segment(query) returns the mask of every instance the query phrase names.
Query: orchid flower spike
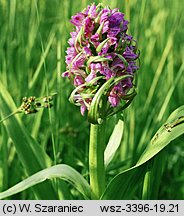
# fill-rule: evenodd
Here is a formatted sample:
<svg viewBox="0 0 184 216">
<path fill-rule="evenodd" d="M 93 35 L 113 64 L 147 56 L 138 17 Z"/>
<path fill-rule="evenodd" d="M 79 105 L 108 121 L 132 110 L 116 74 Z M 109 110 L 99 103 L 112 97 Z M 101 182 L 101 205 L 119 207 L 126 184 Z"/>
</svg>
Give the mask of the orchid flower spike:
<svg viewBox="0 0 184 216">
<path fill-rule="evenodd" d="M 97 6 L 93 3 L 81 12 L 78 13 L 72 17 L 71 22 L 75 27 L 74 31 L 70 33 L 71 37 L 68 42 L 69 46 L 66 52 L 67 53 L 66 58 L 67 70 L 62 75 L 69 78 L 75 88 L 70 97 L 70 101 L 79 106 L 82 116 L 87 110 L 88 114 L 88 120 L 94 124 L 98 124 L 102 122 L 102 120 L 126 108 L 130 103 L 136 94 L 135 89 L 135 85 L 133 84 L 135 73 L 139 68 L 138 64 L 139 52 L 137 49 L 137 44 L 131 35 L 127 35 L 128 25 L 128 21 L 124 19 L 124 14 L 117 9 L 112 10 L 108 7 L 104 7 L 100 4 Z"/>
</svg>

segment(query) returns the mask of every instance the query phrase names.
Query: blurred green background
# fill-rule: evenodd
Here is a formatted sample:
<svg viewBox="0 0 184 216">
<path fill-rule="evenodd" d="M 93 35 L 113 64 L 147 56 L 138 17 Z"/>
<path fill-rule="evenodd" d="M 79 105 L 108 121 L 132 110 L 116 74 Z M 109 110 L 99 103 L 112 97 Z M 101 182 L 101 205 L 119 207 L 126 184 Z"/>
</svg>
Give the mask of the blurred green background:
<svg viewBox="0 0 184 216">
<path fill-rule="evenodd" d="M 129 33 L 137 39 L 140 52 L 140 69 L 137 73 L 137 95 L 133 103 L 125 112 L 125 130 L 121 146 L 113 163 L 115 164 L 125 160 L 125 166 L 117 169 L 109 174 L 109 178 L 119 171 L 135 163 L 143 150 L 157 130 L 164 122 L 172 111 L 179 106 L 184 104 L 184 76 L 184 19 L 183 15 L 184 5 L 178 0 L 162 0 L 158 1 L 150 0 L 106 0 L 100 1 L 78 0 L 0 0 L 0 80 L 8 90 L 14 100 L 16 105 L 20 107 L 22 96 L 33 96 L 40 97 L 54 92 L 58 93 L 54 100 L 54 105 L 49 116 L 48 110 L 43 110 L 35 115 L 21 115 L 22 121 L 31 134 L 57 163 L 65 163 L 70 165 L 86 176 L 88 171 L 88 145 L 89 125 L 85 117 L 80 116 L 79 108 L 69 103 L 68 98 L 73 88 L 67 79 L 63 79 L 61 75 L 65 70 L 65 52 L 68 40 L 73 27 L 69 21 L 71 16 L 80 11 L 90 3 L 95 2 L 115 8 L 117 7 L 125 14 L 125 18 L 129 20 Z M 184 137 L 180 137 L 169 146 L 164 152 L 164 157 L 162 161 L 165 165 L 164 171 L 159 191 L 159 199 L 184 199 Z M 0 191 L 4 190 L 25 178 L 26 173 L 18 157 L 14 146 L 2 123 L 0 129 Z M 29 191 L 16 195 L 13 199 L 25 199 L 30 197 Z M 114 127 L 115 117 L 109 120 L 107 136 Z M 54 142 L 55 148 L 55 156 L 52 147 Z"/>
</svg>

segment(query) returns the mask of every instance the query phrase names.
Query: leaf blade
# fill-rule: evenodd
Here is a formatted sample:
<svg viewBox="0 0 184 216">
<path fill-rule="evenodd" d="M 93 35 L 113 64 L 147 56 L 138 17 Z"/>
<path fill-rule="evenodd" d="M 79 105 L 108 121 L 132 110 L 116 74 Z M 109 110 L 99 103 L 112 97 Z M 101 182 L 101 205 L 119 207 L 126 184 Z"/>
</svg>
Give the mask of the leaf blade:
<svg viewBox="0 0 184 216">
<path fill-rule="evenodd" d="M 46 180 L 46 179 L 59 178 L 69 182 L 81 193 L 85 196 L 83 197 L 90 199 L 91 194 L 91 190 L 89 185 L 87 181 L 83 178 L 83 176 L 71 167 L 65 164 L 60 164 L 45 169 L 40 171 L 36 173 L 12 187 L 5 191 L 0 193 L 0 199 L 3 199 L 7 197 L 27 189 L 33 186 Z"/>
<path fill-rule="evenodd" d="M 33 137 L 30 136 L 30 135 L 21 121 L 19 117 L 20 116 L 12 116 L 12 117 L 4 121 L 3 124 L 4 124 L 6 129 L 14 144 L 18 155 L 20 159 L 20 160 L 25 168 L 28 175 L 30 175 L 49 166 L 51 166 L 52 162 L 50 158 L 49 157 L 40 146 Z M 12 98 L 11 97 L 9 93 L 0 81 L 0 90 L 1 88 L 0 97 L 1 111 L 4 117 L 5 116 L 6 116 L 13 111 L 17 109 Z M 33 189 L 37 197 L 41 199 L 57 199 L 58 197 L 55 191 L 51 182 L 45 182 L 41 185 L 38 185 L 34 188 Z M 47 190 L 48 192 L 47 194 L 43 191 Z"/>
<path fill-rule="evenodd" d="M 162 125 L 154 136 L 136 164 L 136 165 L 122 172 L 114 177 L 108 185 L 104 193 L 101 198 L 102 199 L 130 199 L 133 193 L 138 185 L 142 180 L 144 176 L 146 171 L 145 166 L 147 162 L 155 156 L 163 149 L 172 141 L 184 133 L 184 106 L 181 106 L 174 111 L 172 112 L 167 121 L 167 123 Z M 168 125 L 172 128 L 168 131 L 166 126 L 168 126 Z M 126 182 L 130 182 L 129 184 Z M 180 122 L 177 121 L 180 120 Z"/>
<path fill-rule="evenodd" d="M 122 135 L 123 137 L 124 122 L 120 119 L 116 125 L 115 126 L 108 143 L 105 150 L 104 155 L 104 159 L 105 167 L 107 167 L 114 157 L 116 152 L 119 147 L 121 143 Z"/>
</svg>

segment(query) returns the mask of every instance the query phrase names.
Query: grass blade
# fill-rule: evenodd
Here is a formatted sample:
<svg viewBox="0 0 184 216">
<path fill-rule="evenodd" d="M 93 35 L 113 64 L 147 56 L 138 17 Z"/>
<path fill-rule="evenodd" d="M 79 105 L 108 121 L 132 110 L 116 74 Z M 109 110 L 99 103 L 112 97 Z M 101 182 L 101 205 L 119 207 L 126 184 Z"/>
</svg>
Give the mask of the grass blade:
<svg viewBox="0 0 184 216">
<path fill-rule="evenodd" d="M 107 167 L 114 157 L 115 154 L 117 150 L 121 143 L 122 135 L 123 137 L 124 122 L 121 120 L 120 119 L 114 128 L 113 132 L 112 133 L 106 148 L 105 151 L 104 159 L 105 163 L 105 167 Z"/>
<path fill-rule="evenodd" d="M 126 170 L 114 177 L 107 187 L 104 194 L 102 195 L 102 199 L 130 199 L 133 193 L 138 185 L 144 177 L 146 171 L 145 167 L 147 162 L 151 159 L 156 155 L 172 141 L 184 133 L 184 106 L 179 107 L 179 108 L 172 112 L 167 121 L 166 124 L 162 125 L 150 142 L 145 150 L 142 154 L 136 165 Z"/>
<path fill-rule="evenodd" d="M 145 103 L 144 109 L 145 109 L 150 106 L 149 105 L 151 102 L 153 98 L 154 94 L 156 88 L 160 77 L 163 71 L 163 68 L 169 53 L 171 48 L 172 48 L 173 42 L 173 31 L 168 38 L 168 40 L 163 53 L 159 64 L 154 76 L 152 84 L 148 93 L 147 99 Z"/>
<path fill-rule="evenodd" d="M 72 184 L 79 192 L 83 194 L 85 198 L 90 199 L 91 193 L 90 187 L 88 183 L 83 177 L 83 176 L 71 167 L 67 165 L 63 164 L 59 165 L 56 165 L 49 168 L 47 168 L 34 174 L 26 179 L 5 191 L 0 193 L 0 199 L 3 199 L 7 197 L 27 189 L 28 188 L 44 181 L 47 179 L 58 178 L 65 180 Z"/>
<path fill-rule="evenodd" d="M 53 163 L 52 162 L 48 156 L 36 141 L 36 140 L 31 137 L 23 124 L 18 116 L 12 116 L 12 117 L 3 122 L 7 131 L 15 146 L 18 155 L 23 165 L 26 169 L 26 172 L 30 175 L 51 165 Z M 1 92 L 0 97 L 1 111 L 3 115 L 3 116 L 7 116 L 8 114 L 12 112 L 12 109 L 15 110 L 17 109 L 10 95 L 1 82 L 0 81 L 0 86 Z M 52 182 L 44 182 L 44 184 L 36 186 L 34 189 L 35 192 L 37 197 L 41 199 L 57 199 L 54 189 L 51 183 Z M 45 191 L 49 191 L 46 194 Z"/>
<path fill-rule="evenodd" d="M 178 72 L 172 84 L 172 85 L 169 90 L 166 96 L 162 106 L 158 115 L 157 120 L 160 121 L 164 115 L 165 112 L 170 100 L 177 85 L 180 79 L 184 73 L 184 63 L 183 63 L 178 71 Z"/>
</svg>

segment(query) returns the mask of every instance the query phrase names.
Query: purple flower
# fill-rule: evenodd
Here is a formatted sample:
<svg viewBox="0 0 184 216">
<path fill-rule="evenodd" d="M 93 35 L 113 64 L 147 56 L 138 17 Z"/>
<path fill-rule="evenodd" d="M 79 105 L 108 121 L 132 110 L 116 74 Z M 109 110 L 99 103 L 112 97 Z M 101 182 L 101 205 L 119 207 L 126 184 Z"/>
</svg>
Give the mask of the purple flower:
<svg viewBox="0 0 184 216">
<path fill-rule="evenodd" d="M 91 72 L 96 73 L 102 71 L 102 67 L 101 63 L 92 63 L 90 64 Z"/>
<path fill-rule="evenodd" d="M 91 36 L 94 29 L 94 27 L 95 25 L 93 20 L 89 17 L 88 17 L 85 19 L 84 32 L 85 37 L 87 37 Z"/>
<path fill-rule="evenodd" d="M 120 80 L 116 83 L 108 90 L 105 93 L 108 99 L 107 103 L 109 103 L 110 107 L 116 107 L 120 106 L 122 100 L 125 100 L 127 94 L 133 87 L 133 82 L 135 73 L 139 68 L 137 64 L 137 60 L 139 56 L 137 52 L 136 42 L 131 35 L 127 35 L 128 24 L 129 22 L 124 18 L 124 14 L 120 12 L 117 8 L 113 10 L 107 7 L 103 8 L 101 4 L 98 5 L 92 4 L 85 9 L 72 17 L 71 22 L 75 27 L 74 31 L 70 33 L 71 37 L 68 41 L 70 46 L 65 53 L 67 53 L 66 57 L 67 71 L 63 73 L 63 76 L 69 78 L 77 89 L 76 94 L 73 99 L 81 108 L 82 116 L 86 110 L 89 110 L 92 99 L 102 85 L 111 78 Z"/>
<path fill-rule="evenodd" d="M 87 108 L 83 101 L 81 99 L 81 102 L 80 105 L 81 103 L 80 110 L 81 113 L 83 116 Z"/>
<path fill-rule="evenodd" d="M 123 91 L 123 87 L 120 85 L 116 85 L 110 92 L 109 98 L 108 96 L 109 101 L 113 107 L 115 107 L 119 105 L 121 97 L 124 96 Z"/>
<path fill-rule="evenodd" d="M 120 12 L 114 12 L 116 13 L 112 13 L 109 17 L 108 19 L 109 21 L 109 28 L 120 28 L 120 24 L 124 22 L 124 14 L 123 14 Z"/>
<path fill-rule="evenodd" d="M 110 10 L 106 8 L 107 9 L 103 9 L 102 12 L 100 19 L 100 24 L 105 21 L 108 21 Z"/>
<path fill-rule="evenodd" d="M 82 55 L 78 56 L 78 58 L 75 57 L 75 61 L 73 63 L 74 66 L 78 68 L 85 66 L 84 65 L 84 64 L 86 57 L 83 53 Z"/>
<path fill-rule="evenodd" d="M 83 78 L 81 76 L 77 75 L 78 76 L 75 76 L 74 80 L 74 84 L 75 86 L 79 86 L 83 84 L 84 82 Z"/>
<path fill-rule="evenodd" d="M 132 47 L 126 47 L 125 51 L 123 53 L 123 57 L 127 59 L 135 59 L 139 56 L 138 55 L 134 53 L 134 48 Z"/>
<path fill-rule="evenodd" d="M 82 13 L 78 13 L 77 15 L 72 16 L 72 18 L 71 23 L 74 24 L 74 25 L 79 27 L 83 25 L 83 20 L 85 19 L 85 15 L 81 12 Z"/>
<path fill-rule="evenodd" d="M 96 18 L 97 15 L 96 6 L 95 4 L 91 4 L 93 5 L 89 6 L 87 12 L 88 10 L 88 14 L 87 15 L 92 18 L 94 18 L 92 19 Z"/>
<path fill-rule="evenodd" d="M 92 80 L 96 77 L 96 73 L 95 72 L 91 72 L 85 79 L 86 82 L 90 82 Z"/>
<path fill-rule="evenodd" d="M 66 59 L 66 63 L 69 65 L 72 61 L 77 55 L 77 53 L 74 47 L 69 47 L 66 52 L 67 54 Z"/>
<path fill-rule="evenodd" d="M 97 33 L 93 35 L 92 35 L 90 39 L 91 42 L 96 49 L 100 43 L 100 41 L 99 43 L 100 38 L 98 33 Z"/>
<path fill-rule="evenodd" d="M 84 46 L 83 51 L 86 56 L 91 56 L 92 54 L 90 48 L 86 47 L 85 48 Z"/>
</svg>

